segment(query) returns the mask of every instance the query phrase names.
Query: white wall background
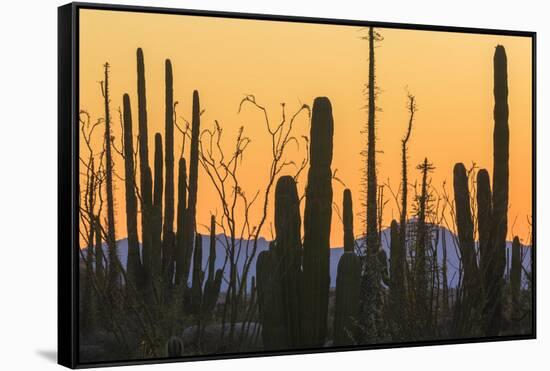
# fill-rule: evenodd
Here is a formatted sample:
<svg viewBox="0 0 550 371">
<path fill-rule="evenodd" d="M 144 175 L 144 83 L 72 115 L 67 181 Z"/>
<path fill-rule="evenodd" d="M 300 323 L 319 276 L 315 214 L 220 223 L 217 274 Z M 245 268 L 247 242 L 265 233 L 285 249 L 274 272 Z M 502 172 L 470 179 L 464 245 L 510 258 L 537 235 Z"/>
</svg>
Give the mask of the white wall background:
<svg viewBox="0 0 550 371">
<path fill-rule="evenodd" d="M 57 6 L 64 3 L 58 0 L 12 1 L 2 2 L 0 14 L 0 298 L 0 370 L 46 370 L 60 368 L 55 364 L 56 340 L 56 225 L 57 149 L 56 145 L 57 53 Z M 550 283 L 549 254 L 545 247 L 549 245 L 550 201 L 547 191 L 549 183 L 548 163 L 550 154 L 547 144 L 550 140 L 550 129 L 545 125 L 547 97 L 544 90 L 550 82 L 544 66 L 550 66 L 550 29 L 545 1 L 527 0 L 463 0 L 450 2 L 437 0 L 341 0 L 328 2 L 295 0 L 260 1 L 244 0 L 134 1 L 124 0 L 129 4 L 275 14 L 458 26 L 527 30 L 538 32 L 538 136 L 537 141 L 538 171 L 538 340 L 527 341 L 307 355 L 148 366 L 160 370 L 224 370 L 238 368 L 242 370 L 338 370 L 343 368 L 369 370 L 414 369 L 431 370 L 496 370 L 543 369 L 548 366 L 550 347 L 549 295 L 546 291 Z"/>
</svg>

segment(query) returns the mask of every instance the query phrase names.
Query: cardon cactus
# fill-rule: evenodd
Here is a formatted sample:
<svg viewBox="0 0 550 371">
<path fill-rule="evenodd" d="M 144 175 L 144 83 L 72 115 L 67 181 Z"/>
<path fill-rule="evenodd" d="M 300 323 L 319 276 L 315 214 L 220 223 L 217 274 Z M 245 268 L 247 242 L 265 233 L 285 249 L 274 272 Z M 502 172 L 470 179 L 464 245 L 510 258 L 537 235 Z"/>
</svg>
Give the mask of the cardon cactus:
<svg viewBox="0 0 550 371">
<path fill-rule="evenodd" d="M 344 238 L 344 252 L 354 252 L 355 248 L 354 226 L 353 223 L 353 210 L 352 195 L 350 189 L 345 189 L 343 195 L 343 216 Z"/>
<path fill-rule="evenodd" d="M 161 252 L 162 230 L 162 217 L 163 173 L 163 155 L 162 138 L 160 133 L 156 133 L 155 136 L 154 159 L 154 186 L 152 214 L 152 245 L 151 254 L 152 264 L 151 262 L 153 278 L 157 279 L 160 278 L 161 266 Z"/>
<path fill-rule="evenodd" d="M 176 266 L 176 274 L 184 283 L 187 280 L 191 263 L 191 259 L 193 247 L 193 240 L 196 228 L 196 210 L 198 183 L 198 169 L 199 147 L 200 121 L 200 109 L 199 94 L 196 90 L 193 92 L 192 115 L 191 141 L 188 188 L 188 196 L 184 227 L 182 239 L 183 239 L 183 247 L 184 253 L 183 266 L 180 267 Z"/>
<path fill-rule="evenodd" d="M 521 244 L 518 237 L 516 235 L 513 240 L 512 247 L 511 272 L 510 270 L 510 287 L 512 303 L 512 308 L 514 312 L 516 312 L 520 303 L 521 283 L 522 272 L 521 255 Z M 517 313 L 512 314 L 517 316 Z"/>
<path fill-rule="evenodd" d="M 184 239 L 185 219 L 187 204 L 187 183 L 186 162 L 184 158 L 180 158 L 178 166 L 178 194 L 177 217 L 177 229 L 175 253 L 176 272 L 175 281 L 176 285 L 187 283 L 187 277 L 184 278 L 181 272 L 183 268 L 186 256 L 184 245 Z"/>
<path fill-rule="evenodd" d="M 151 225 L 152 211 L 152 199 L 153 195 L 152 188 L 152 176 L 149 164 L 147 116 L 146 99 L 146 91 L 145 74 L 144 57 L 142 49 L 138 48 L 136 53 L 137 61 L 137 80 L 138 102 L 138 119 L 139 161 L 140 181 L 141 203 L 142 251 L 143 260 L 144 276 L 147 286 L 151 287 L 152 283 L 152 259 L 151 255 L 152 237 Z"/>
<path fill-rule="evenodd" d="M 126 220 L 128 240 L 127 274 L 132 284 L 139 288 L 142 277 L 137 222 L 137 198 L 135 192 L 136 180 L 134 168 L 134 156 L 132 118 L 130 100 L 128 93 L 123 95 L 123 127 L 124 149 L 125 178 Z"/>
<path fill-rule="evenodd" d="M 173 336 L 167 341 L 166 346 L 166 356 L 172 358 L 177 357 L 181 357 L 183 354 L 184 349 L 183 342 L 180 337 L 174 336 Z"/>
<path fill-rule="evenodd" d="M 202 303 L 202 281 L 203 277 L 202 264 L 202 235 L 198 233 L 196 234 L 193 258 L 192 285 L 191 287 L 192 301 L 192 308 L 193 312 L 197 317 L 200 316 Z"/>
<path fill-rule="evenodd" d="M 216 225 L 215 216 L 211 215 L 210 238 L 210 250 L 208 260 L 208 275 L 204 287 L 202 306 L 202 312 L 206 317 L 210 317 L 215 307 L 219 296 L 223 274 L 223 270 L 221 269 L 215 270 L 216 252 L 216 237 L 215 233 L 216 229 Z"/>
<path fill-rule="evenodd" d="M 165 62 L 165 180 L 165 196 L 164 217 L 163 232 L 164 240 L 168 240 L 166 236 L 173 233 L 174 217 L 174 113 L 173 90 L 173 77 L 171 61 L 168 58 Z"/>
<path fill-rule="evenodd" d="M 505 272 L 507 223 L 509 183 L 509 146 L 508 103 L 507 59 L 504 47 L 500 45 L 495 48 L 494 59 L 494 100 L 493 167 L 492 222 L 491 231 L 493 263 L 487 268 L 491 273 L 491 285 L 486 294 L 485 305 L 483 309 L 484 326 L 483 330 L 486 336 L 495 336 L 499 335 L 502 323 L 503 299 L 503 276 Z"/>
<path fill-rule="evenodd" d="M 334 340 L 333 344 L 337 346 L 355 344 L 357 340 L 357 324 L 359 312 L 359 305 L 361 277 L 361 263 L 360 258 L 354 253 L 353 221 L 353 217 L 351 193 L 348 188 L 344 192 L 343 218 L 344 226 L 344 253 L 340 259 L 338 265 L 336 285 L 335 311 L 334 320 Z"/>
<path fill-rule="evenodd" d="M 472 216 L 470 204 L 470 194 L 468 186 L 468 176 L 465 166 L 461 163 L 457 163 L 454 168 L 453 172 L 454 176 L 453 181 L 455 200 L 456 223 L 458 232 L 459 248 L 464 271 L 463 284 L 463 295 L 454 325 L 454 331 L 456 335 L 461 335 L 468 332 L 468 328 L 472 325 L 473 320 L 472 316 L 476 313 L 479 303 L 480 286 L 479 271 L 477 264 L 474 241 Z"/>
<path fill-rule="evenodd" d="M 325 97 L 317 97 L 313 103 L 310 133 L 310 165 L 305 195 L 303 258 L 303 287 L 304 309 L 302 324 L 303 341 L 305 346 L 312 347 L 319 347 L 324 345 L 327 331 L 327 318 L 330 276 L 329 266 L 330 248 L 330 236 L 332 209 L 332 174 L 331 167 L 333 147 L 333 122 L 331 102 Z"/>
<path fill-rule="evenodd" d="M 173 78 L 171 61 L 168 58 L 165 62 L 165 183 L 164 202 L 163 235 L 161 250 L 162 260 L 162 270 L 164 279 L 166 282 L 165 287 L 168 288 L 172 285 L 173 274 L 175 259 L 174 209 L 174 113 L 173 90 Z"/>
<path fill-rule="evenodd" d="M 483 279 L 484 289 L 487 292 L 491 283 L 491 278 L 492 272 L 489 271 L 494 264 L 493 260 L 494 256 L 493 250 L 493 246 L 491 239 L 491 231 L 492 207 L 490 181 L 488 172 L 484 169 L 480 169 L 477 174 L 477 191 L 476 195 L 478 210 L 478 226 L 479 242 L 480 262 L 481 278 Z"/>
<path fill-rule="evenodd" d="M 291 176 L 282 176 L 277 182 L 275 194 L 275 218 L 276 244 L 274 249 L 276 261 L 274 269 L 276 279 L 280 281 L 281 291 L 281 297 L 277 299 L 282 302 L 287 347 L 293 348 L 301 344 L 301 331 L 300 327 L 302 303 L 301 282 L 301 220 L 299 206 L 299 199 L 295 181 Z"/>
<path fill-rule="evenodd" d="M 278 298 L 282 297 L 280 281 L 277 276 L 276 264 L 277 264 L 274 250 L 276 245 L 271 241 L 269 251 L 262 251 L 258 256 L 256 265 L 257 275 L 258 302 L 262 327 L 262 337 L 265 350 L 279 350 L 288 349 L 286 343 L 286 334 L 282 301 Z"/>
</svg>

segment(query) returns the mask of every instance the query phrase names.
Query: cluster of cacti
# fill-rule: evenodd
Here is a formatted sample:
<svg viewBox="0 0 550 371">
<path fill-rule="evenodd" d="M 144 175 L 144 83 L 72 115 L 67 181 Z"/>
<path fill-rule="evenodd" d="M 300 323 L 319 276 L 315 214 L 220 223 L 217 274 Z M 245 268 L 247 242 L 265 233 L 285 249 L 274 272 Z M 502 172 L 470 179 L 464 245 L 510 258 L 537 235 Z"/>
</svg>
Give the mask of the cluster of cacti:
<svg viewBox="0 0 550 371">
<path fill-rule="evenodd" d="M 140 270 L 144 281 L 142 285 L 151 301 L 153 297 L 166 299 L 173 285 L 187 284 L 193 251 L 193 242 L 195 238 L 195 222 L 198 169 L 198 135 L 200 128 L 200 112 L 198 92 L 193 92 L 193 116 L 190 160 L 190 176 L 188 184 L 185 158 L 180 158 L 178 165 L 178 198 L 176 228 L 177 237 L 174 232 L 174 114 L 172 65 L 169 59 L 165 62 L 165 85 L 166 89 L 165 112 L 165 148 L 163 148 L 163 139 L 160 133 L 154 135 L 154 164 L 152 173 L 149 163 L 147 116 L 145 82 L 145 70 L 143 50 L 137 49 L 138 95 L 138 116 L 139 128 L 138 135 L 142 240 L 142 268 L 140 269 L 139 255 L 133 247 L 127 264 L 133 270 Z M 133 161 L 133 154 L 131 110 L 129 98 L 126 94 L 123 99 L 124 103 L 125 173 L 128 218 L 129 242 L 134 248 L 137 235 L 137 221 L 134 225 L 136 211 L 135 192 L 135 175 Z"/>
<path fill-rule="evenodd" d="M 256 276 L 251 279 L 237 263 L 239 253 L 227 246 L 223 268 L 216 269 L 217 249 L 216 225 L 226 232 L 227 215 L 210 217 L 209 246 L 203 246 L 203 237 L 197 230 L 199 163 L 206 168 L 201 138 L 209 129 L 201 131 L 201 111 L 198 91 L 193 92 L 191 130 L 183 133 L 184 141 L 190 139 L 188 162 L 182 155 L 177 162 L 177 185 L 174 152 L 175 109 L 171 60 L 165 60 L 165 133 L 154 133 L 153 164 L 149 163 L 149 148 L 144 55 L 142 49 L 137 49 L 137 77 L 138 131 L 134 133 L 130 95 L 122 96 L 122 155 L 124 162 L 124 185 L 128 254 L 125 272 L 117 257 L 113 186 L 114 168 L 111 149 L 116 149 L 111 132 L 108 63 L 104 67 L 105 80 L 102 85 L 105 110 L 104 150 L 106 210 L 105 230 L 99 215 L 91 215 L 87 232 L 87 254 L 82 258 L 87 274 L 82 276 L 82 300 L 88 312 L 81 316 L 82 331 L 86 332 L 98 322 L 118 336 L 118 320 L 130 322 L 131 333 L 138 333 L 144 355 L 180 357 L 188 343 L 183 331 L 195 326 L 193 351 L 203 352 L 203 336 L 212 324 L 219 325 L 218 349 L 245 350 L 261 336 L 264 351 L 322 347 L 332 340 L 333 346 L 346 346 L 390 340 L 399 341 L 429 339 L 437 333 L 458 337 L 480 334 L 490 336 L 499 335 L 503 330 L 508 191 L 508 117 L 506 56 L 503 47 L 498 46 L 495 53 L 494 165 L 492 191 L 489 173 L 483 168 L 477 172 L 475 198 L 471 192 L 470 173 L 461 162 L 453 168 L 454 211 L 460 258 L 458 285 L 452 290 L 447 279 L 447 248 L 446 229 L 436 225 L 437 237 L 434 242 L 429 173 L 433 168 L 426 158 L 418 168 L 421 172 L 420 192 L 416 198 L 416 224 L 407 222 L 408 199 L 407 150 L 415 108 L 414 97 L 409 96 L 409 127 L 401 142 L 402 170 L 399 222 L 392 219 L 389 231 L 389 262 L 382 247 L 384 196 L 377 183 L 375 113 L 376 96 L 374 46 L 377 35 L 371 26 L 369 30 L 368 133 L 365 173 L 365 227 L 363 240 L 355 241 L 352 193 L 347 187 L 343 193 L 342 219 L 344 252 L 338 262 L 332 317 L 330 293 L 330 237 L 333 205 L 332 166 L 334 125 L 331 102 L 325 97 L 315 97 L 311 112 L 307 182 L 304 190 L 303 221 L 296 176 L 274 175 L 274 240 L 256 258 Z M 512 312 L 520 312 L 522 268 L 521 244 L 517 237 L 513 240 L 509 290 Z M 220 296 L 226 268 L 227 291 Z M 442 243 L 442 264 L 438 257 L 439 235 Z M 94 191 L 87 202 L 94 211 Z M 203 255 L 208 251 L 208 263 L 203 267 Z M 104 257 L 102 242 L 106 242 L 108 255 Z M 234 232 L 224 238 L 239 239 Z M 115 288 L 116 295 L 102 292 Z M 94 166 L 91 162 L 91 175 L 94 184 Z M 480 249 L 476 250 L 476 230 Z M 232 340 L 239 345 L 231 349 Z"/>
<path fill-rule="evenodd" d="M 476 255 L 474 239 L 474 229 L 470 204 L 470 193 L 468 187 L 468 174 L 463 164 L 459 163 L 454 166 L 454 184 L 457 226 L 459 238 L 459 244 L 464 272 L 462 302 L 457 309 L 455 319 L 455 330 L 458 335 L 464 334 L 481 313 L 482 333 L 488 336 L 495 336 L 500 333 L 503 314 L 503 293 L 506 246 L 509 172 L 508 167 L 509 150 L 507 64 L 505 49 L 500 45 L 496 47 L 494 58 L 494 97 L 495 101 L 494 114 L 493 151 L 494 157 L 493 188 L 491 193 L 489 174 L 485 169 L 478 170 L 477 179 L 477 200 L 479 243 L 479 268 Z"/>
<path fill-rule="evenodd" d="M 275 217 L 276 239 L 269 250 L 259 254 L 256 268 L 260 307 L 262 317 L 264 345 L 270 349 L 280 349 L 299 346 L 310 347 L 323 346 L 326 340 L 327 328 L 328 302 L 330 279 L 329 265 L 330 249 L 330 231 L 332 211 L 332 173 L 331 169 L 333 132 L 332 108 L 328 98 L 320 97 L 315 99 L 313 106 L 310 133 L 310 165 L 305 195 L 303 250 L 300 235 L 301 224 L 298 195 L 294 179 L 288 176 L 280 178 L 277 183 L 275 197 Z"/>
</svg>

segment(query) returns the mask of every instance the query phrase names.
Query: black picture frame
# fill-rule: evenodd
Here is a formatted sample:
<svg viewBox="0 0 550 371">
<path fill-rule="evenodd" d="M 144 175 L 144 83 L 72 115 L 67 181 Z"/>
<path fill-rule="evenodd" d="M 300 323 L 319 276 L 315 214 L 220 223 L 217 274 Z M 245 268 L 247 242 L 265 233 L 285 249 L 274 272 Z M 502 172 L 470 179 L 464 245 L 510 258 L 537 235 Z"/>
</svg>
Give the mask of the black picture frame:
<svg viewBox="0 0 550 371">
<path fill-rule="evenodd" d="M 537 32 L 426 25 L 308 17 L 242 13 L 119 5 L 113 5 L 75 2 L 58 8 L 58 363 L 69 368 L 81 368 L 179 362 L 282 355 L 409 347 L 536 339 L 536 165 L 536 42 Z M 358 26 L 372 26 L 397 29 L 437 31 L 460 33 L 520 36 L 530 38 L 532 43 L 532 226 L 533 255 L 532 272 L 534 277 L 532 301 L 533 313 L 532 333 L 527 335 L 450 339 L 355 346 L 276 351 L 266 351 L 250 353 L 218 354 L 167 359 L 163 358 L 112 362 L 80 363 L 78 357 L 78 249 L 79 242 L 77 205 L 79 192 L 78 162 L 79 144 L 78 117 L 79 105 L 79 14 L 80 9 L 93 9 L 100 10 L 199 16 L 322 24 Z"/>
</svg>

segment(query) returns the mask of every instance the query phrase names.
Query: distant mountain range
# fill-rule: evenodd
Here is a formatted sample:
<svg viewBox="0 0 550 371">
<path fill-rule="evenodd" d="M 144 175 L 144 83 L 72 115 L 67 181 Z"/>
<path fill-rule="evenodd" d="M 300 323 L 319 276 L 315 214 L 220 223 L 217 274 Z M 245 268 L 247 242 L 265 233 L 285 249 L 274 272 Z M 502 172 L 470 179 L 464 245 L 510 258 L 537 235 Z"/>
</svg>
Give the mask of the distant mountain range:
<svg viewBox="0 0 550 371">
<path fill-rule="evenodd" d="M 443 227 L 435 228 L 440 235 L 437 248 L 437 255 L 439 264 L 443 263 L 443 246 L 442 235 L 444 232 L 447 248 L 447 273 L 448 283 L 450 287 L 456 287 L 458 282 L 459 256 L 457 242 L 457 236 L 447 229 Z M 336 247 L 330 249 L 330 265 L 331 287 L 335 287 L 338 261 L 343 254 L 343 247 Z M 226 255 L 226 252 L 224 243 L 225 237 L 222 233 L 216 236 L 216 269 L 222 269 Z M 249 278 L 256 275 L 256 258 L 261 251 L 269 250 L 269 241 L 261 237 L 258 241 L 258 247 L 253 262 L 250 267 Z M 126 267 L 128 252 L 128 244 L 127 239 L 117 240 L 118 254 L 119 258 L 123 266 Z M 207 264 L 209 253 L 209 249 L 210 239 L 209 235 L 203 235 L 203 257 L 202 261 L 203 269 L 207 271 Z M 529 247 L 522 248 L 522 264 L 527 272 L 531 272 L 531 261 L 529 251 Z M 388 228 L 382 231 L 382 247 L 389 259 L 390 230 Z M 244 265 L 245 247 L 246 243 L 248 242 L 250 252 L 252 251 L 253 241 L 242 240 L 242 245 L 241 256 L 237 265 L 240 273 Z M 507 256 L 511 257 L 511 249 L 512 243 L 507 241 L 506 246 Z M 227 282 L 223 281 L 222 286 L 222 290 L 227 289 Z M 507 272 L 510 267 L 510 263 L 507 258 Z M 107 247 L 104 243 L 103 248 L 106 254 Z M 227 264 L 226 269 L 226 274 L 228 274 L 229 269 Z M 356 240 L 357 244 L 361 244 L 361 240 Z M 523 279 L 526 279 L 524 272 L 522 272 Z M 241 240 L 237 240 L 237 245 Z"/>
</svg>

